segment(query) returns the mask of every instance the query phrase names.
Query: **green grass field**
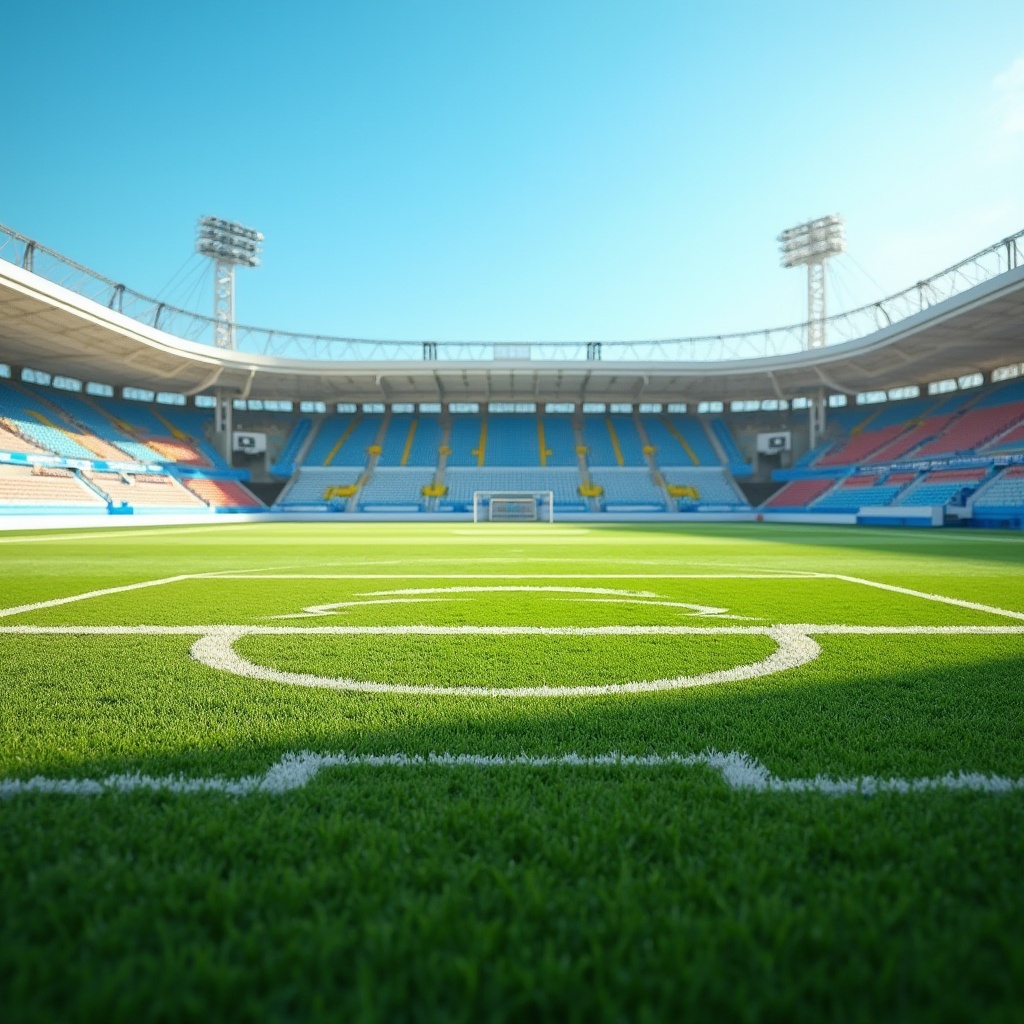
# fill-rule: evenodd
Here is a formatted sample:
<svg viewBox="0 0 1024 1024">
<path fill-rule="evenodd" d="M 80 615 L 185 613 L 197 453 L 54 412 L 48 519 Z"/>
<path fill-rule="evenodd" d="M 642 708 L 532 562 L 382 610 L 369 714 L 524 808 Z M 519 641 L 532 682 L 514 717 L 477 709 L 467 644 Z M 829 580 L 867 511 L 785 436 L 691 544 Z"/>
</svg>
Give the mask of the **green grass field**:
<svg viewBox="0 0 1024 1024">
<path fill-rule="evenodd" d="M 2 1021 L 352 1020 L 362 1021 L 1024 1020 L 1024 538 L 1006 534 L 756 526 L 344 525 L 219 526 L 0 535 L 0 1017 Z"/>
</svg>

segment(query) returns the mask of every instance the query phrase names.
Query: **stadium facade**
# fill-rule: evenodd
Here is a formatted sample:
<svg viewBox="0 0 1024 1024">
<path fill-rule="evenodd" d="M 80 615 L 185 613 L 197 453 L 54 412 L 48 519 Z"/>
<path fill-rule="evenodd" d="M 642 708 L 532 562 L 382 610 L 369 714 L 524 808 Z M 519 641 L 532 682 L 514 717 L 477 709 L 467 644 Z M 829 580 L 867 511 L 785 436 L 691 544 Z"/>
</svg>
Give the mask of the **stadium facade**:
<svg viewBox="0 0 1024 1024">
<path fill-rule="evenodd" d="M 829 321 L 830 346 L 807 351 L 800 342 L 804 325 L 732 336 L 647 342 L 507 343 L 388 342 L 317 338 L 239 327 L 240 349 L 216 348 L 206 334 L 212 321 L 146 298 L 3 228 L 0 235 L 0 528 L 87 522 L 93 525 L 251 518 L 443 518 L 470 517 L 475 493 L 516 494 L 553 502 L 555 518 L 700 520 L 717 519 L 1023 527 L 1024 516 L 1024 233 L 1001 242 L 907 291 Z"/>
</svg>

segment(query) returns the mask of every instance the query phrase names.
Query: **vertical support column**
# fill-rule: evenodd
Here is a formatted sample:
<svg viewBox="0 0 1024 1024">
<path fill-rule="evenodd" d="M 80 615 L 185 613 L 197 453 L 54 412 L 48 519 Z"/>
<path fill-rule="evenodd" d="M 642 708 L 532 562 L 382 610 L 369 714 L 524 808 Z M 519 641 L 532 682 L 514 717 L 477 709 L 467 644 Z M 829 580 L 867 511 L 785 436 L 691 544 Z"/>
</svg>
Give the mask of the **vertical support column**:
<svg viewBox="0 0 1024 1024">
<path fill-rule="evenodd" d="M 808 407 L 809 423 L 809 439 L 810 449 L 815 448 L 825 433 L 826 427 L 826 414 L 827 402 L 823 391 L 819 391 L 818 395 L 811 399 Z"/>
<path fill-rule="evenodd" d="M 218 259 L 215 263 L 214 302 L 215 334 L 214 341 L 216 347 L 234 349 L 235 345 L 234 284 L 234 264 Z"/>
<path fill-rule="evenodd" d="M 825 261 L 809 262 L 807 268 L 808 303 L 807 348 L 812 349 L 823 347 L 825 343 L 826 300 L 825 291 Z"/>
<path fill-rule="evenodd" d="M 232 459 L 232 413 L 233 409 L 231 393 L 224 389 L 218 388 L 215 393 L 216 401 L 214 412 L 215 434 L 215 443 L 218 450 L 228 464 L 231 465 Z"/>
</svg>

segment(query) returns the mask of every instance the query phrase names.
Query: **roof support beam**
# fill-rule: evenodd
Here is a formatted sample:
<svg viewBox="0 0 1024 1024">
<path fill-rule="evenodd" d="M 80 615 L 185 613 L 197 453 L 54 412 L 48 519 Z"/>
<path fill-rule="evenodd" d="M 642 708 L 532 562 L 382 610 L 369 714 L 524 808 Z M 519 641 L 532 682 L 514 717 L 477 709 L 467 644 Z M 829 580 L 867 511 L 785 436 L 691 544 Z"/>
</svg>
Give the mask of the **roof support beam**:
<svg viewBox="0 0 1024 1024">
<path fill-rule="evenodd" d="M 813 368 L 816 375 L 826 386 L 837 392 L 852 396 L 857 394 L 856 390 L 851 389 L 841 385 L 836 382 L 823 372 L 820 367 L 814 366 Z"/>
<path fill-rule="evenodd" d="M 208 377 L 203 380 L 200 384 L 183 392 L 186 396 L 191 397 L 204 391 L 216 384 L 223 372 L 224 367 L 222 366 L 214 369 Z"/>
</svg>

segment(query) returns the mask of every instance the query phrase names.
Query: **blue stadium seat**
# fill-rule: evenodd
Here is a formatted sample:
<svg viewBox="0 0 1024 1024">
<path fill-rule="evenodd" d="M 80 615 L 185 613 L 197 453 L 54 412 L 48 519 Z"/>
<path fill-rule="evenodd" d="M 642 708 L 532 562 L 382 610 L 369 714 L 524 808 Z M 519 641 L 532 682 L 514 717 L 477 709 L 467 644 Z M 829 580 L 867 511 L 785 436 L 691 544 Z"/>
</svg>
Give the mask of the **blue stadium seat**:
<svg viewBox="0 0 1024 1024">
<path fill-rule="evenodd" d="M 489 416 L 485 465 L 499 467 L 540 467 L 539 437 L 537 427 L 537 420 L 535 416 L 497 414 Z"/>
<path fill-rule="evenodd" d="M 391 468 L 400 467 L 408 445 L 408 457 L 405 466 L 437 467 L 442 434 L 442 429 L 436 416 L 426 415 L 400 414 L 393 416 L 382 445 L 382 451 L 377 463 L 378 467 Z"/>
<path fill-rule="evenodd" d="M 607 511 L 666 511 L 666 495 L 664 490 L 653 482 L 650 471 L 646 469 L 618 466 L 592 470 L 590 476 L 592 482 L 600 486 L 603 492 L 601 499 L 603 509 Z"/>
<path fill-rule="evenodd" d="M 307 438 L 312 428 L 312 421 L 308 418 L 302 418 L 296 424 L 292 430 L 280 454 L 270 470 L 271 474 L 283 477 L 290 477 L 295 469 L 295 464 L 299 451 Z"/>
<path fill-rule="evenodd" d="M 730 470 L 740 473 L 747 473 L 750 467 L 746 457 L 738 445 L 724 420 L 717 418 L 711 421 L 710 426 L 715 436 L 726 455 Z"/>
<path fill-rule="evenodd" d="M 577 469 L 541 467 L 534 468 L 478 469 L 457 467 L 446 470 L 444 482 L 447 487 L 447 493 L 441 501 L 441 506 L 461 510 L 471 507 L 474 491 L 552 491 L 555 509 L 586 511 L 587 502 L 579 496 L 580 477 Z"/>
<path fill-rule="evenodd" d="M 749 503 L 730 481 L 722 468 L 708 467 L 699 467 L 689 468 L 681 467 L 664 469 L 662 474 L 667 484 L 694 488 L 699 496 L 695 501 L 687 498 L 679 499 L 677 503 L 681 509 L 710 507 L 734 509 L 749 508 Z"/>
<path fill-rule="evenodd" d="M 449 444 L 451 451 L 446 464 L 452 467 L 474 467 L 478 465 L 478 457 L 474 452 L 478 449 L 481 437 L 482 419 L 477 415 L 459 414 L 453 416 Z"/>
<path fill-rule="evenodd" d="M 279 507 L 286 508 L 300 506 L 325 510 L 331 507 L 342 509 L 347 506 L 347 498 L 334 498 L 330 505 L 323 495 L 328 488 L 339 486 L 348 486 L 358 483 L 363 470 L 351 468 L 301 468 L 298 477 L 277 503 Z"/>
<path fill-rule="evenodd" d="M 387 510 L 399 508 L 410 511 L 421 509 L 425 500 L 422 494 L 422 488 L 433 481 L 435 470 L 430 467 L 387 467 L 375 469 L 371 479 L 359 490 L 359 511 Z"/>
<path fill-rule="evenodd" d="M 631 415 L 619 414 L 606 416 L 596 414 L 583 417 L 583 434 L 584 442 L 588 448 L 587 462 L 590 467 L 614 467 L 623 466 L 639 468 L 646 467 L 647 463 L 642 451 L 643 444 Z M 615 453 L 618 442 L 619 456 Z M 619 455 L 623 458 L 620 464 Z"/>
<path fill-rule="evenodd" d="M 546 449 L 549 453 L 546 458 L 546 466 L 551 467 L 578 467 L 579 461 L 576 451 L 577 441 L 571 418 L 564 415 L 546 415 L 541 418 Z"/>
</svg>

